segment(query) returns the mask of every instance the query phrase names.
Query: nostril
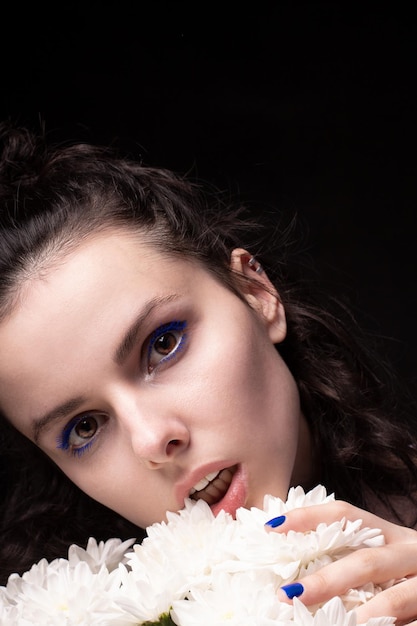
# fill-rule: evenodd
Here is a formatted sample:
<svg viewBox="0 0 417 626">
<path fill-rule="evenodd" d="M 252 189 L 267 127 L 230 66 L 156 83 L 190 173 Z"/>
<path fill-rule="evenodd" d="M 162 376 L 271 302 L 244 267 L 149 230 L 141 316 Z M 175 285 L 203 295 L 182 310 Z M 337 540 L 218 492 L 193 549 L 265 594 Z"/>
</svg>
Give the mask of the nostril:
<svg viewBox="0 0 417 626">
<path fill-rule="evenodd" d="M 171 457 L 175 456 L 177 451 L 179 451 L 181 444 L 181 440 L 177 439 L 173 439 L 168 442 L 168 444 L 166 448 L 166 453 L 167 457 Z"/>
</svg>

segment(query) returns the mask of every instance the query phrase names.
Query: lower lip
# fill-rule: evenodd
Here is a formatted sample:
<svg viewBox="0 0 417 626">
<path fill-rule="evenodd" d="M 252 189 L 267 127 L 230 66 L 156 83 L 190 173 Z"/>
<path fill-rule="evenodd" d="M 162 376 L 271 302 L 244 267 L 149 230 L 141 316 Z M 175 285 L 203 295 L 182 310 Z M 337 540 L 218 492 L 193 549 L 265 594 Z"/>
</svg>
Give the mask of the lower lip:
<svg viewBox="0 0 417 626">
<path fill-rule="evenodd" d="M 210 507 L 215 517 L 222 510 L 230 514 L 234 519 L 237 509 L 245 505 L 247 498 L 247 490 L 248 492 L 246 475 L 241 466 L 240 465 L 233 476 L 232 481 L 226 493 L 221 500 Z"/>
</svg>

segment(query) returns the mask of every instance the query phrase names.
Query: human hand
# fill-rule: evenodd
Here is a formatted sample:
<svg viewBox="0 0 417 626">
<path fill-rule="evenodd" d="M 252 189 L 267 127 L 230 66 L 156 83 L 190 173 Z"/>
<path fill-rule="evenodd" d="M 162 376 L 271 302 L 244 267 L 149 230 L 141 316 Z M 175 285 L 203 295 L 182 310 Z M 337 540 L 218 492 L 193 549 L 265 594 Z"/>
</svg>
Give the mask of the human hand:
<svg viewBox="0 0 417 626">
<path fill-rule="evenodd" d="M 284 520 L 278 519 L 279 526 L 272 520 L 266 524 L 266 528 L 285 533 L 291 530 L 302 532 L 314 529 L 321 523 L 330 524 L 343 519 L 354 521 L 361 518 L 363 527 L 380 529 L 385 538 L 385 546 L 360 549 L 291 584 L 279 589 L 279 599 L 290 603 L 293 597 L 298 597 L 307 607 L 344 594 L 350 589 L 357 588 L 370 582 L 382 586 L 394 580 L 399 582 L 384 589 L 356 610 L 357 624 L 366 623 L 371 617 L 391 616 L 397 618 L 397 623 L 417 626 L 417 531 L 394 524 L 342 501 L 335 502 L 295 509 L 287 513 Z"/>
</svg>

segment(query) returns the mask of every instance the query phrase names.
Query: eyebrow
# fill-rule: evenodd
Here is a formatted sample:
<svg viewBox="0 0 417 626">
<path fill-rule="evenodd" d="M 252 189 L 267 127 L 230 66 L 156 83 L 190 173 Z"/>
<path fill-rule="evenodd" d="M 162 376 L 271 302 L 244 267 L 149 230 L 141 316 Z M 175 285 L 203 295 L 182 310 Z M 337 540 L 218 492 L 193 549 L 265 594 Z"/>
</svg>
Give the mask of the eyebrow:
<svg viewBox="0 0 417 626">
<path fill-rule="evenodd" d="M 140 313 L 135 319 L 127 331 L 115 352 L 113 359 L 116 364 L 122 365 L 129 355 L 133 348 L 137 340 L 137 337 L 141 327 L 152 311 L 162 305 L 176 300 L 179 296 L 179 294 L 173 294 L 171 295 L 163 296 L 154 298 L 146 303 Z"/>
<path fill-rule="evenodd" d="M 180 294 L 172 294 L 164 296 L 156 297 L 145 303 L 139 314 L 135 318 L 120 342 L 113 356 L 113 361 L 119 365 L 123 364 L 131 352 L 135 345 L 142 325 L 154 309 L 179 298 Z M 55 407 L 42 416 L 31 420 L 33 437 L 34 442 L 38 444 L 42 431 L 52 422 L 64 418 L 79 408 L 86 401 L 85 397 L 79 396 L 70 399 Z"/>
<path fill-rule="evenodd" d="M 83 397 L 77 397 L 69 400 L 56 407 L 41 417 L 32 420 L 32 429 L 34 442 L 38 444 L 41 433 L 52 421 L 60 419 L 66 416 L 80 407 L 85 400 Z"/>
</svg>

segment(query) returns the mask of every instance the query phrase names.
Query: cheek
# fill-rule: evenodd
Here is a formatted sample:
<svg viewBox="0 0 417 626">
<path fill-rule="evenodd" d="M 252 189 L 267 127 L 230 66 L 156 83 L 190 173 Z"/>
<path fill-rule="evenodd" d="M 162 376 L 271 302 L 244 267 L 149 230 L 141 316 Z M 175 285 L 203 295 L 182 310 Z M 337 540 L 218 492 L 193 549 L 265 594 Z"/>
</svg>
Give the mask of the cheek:
<svg viewBox="0 0 417 626">
<path fill-rule="evenodd" d="M 300 409 L 299 393 L 294 379 L 282 358 L 261 327 L 257 332 L 248 332 L 233 358 L 226 362 L 223 368 L 224 375 L 220 388 L 215 392 L 218 398 L 225 397 L 227 416 L 234 421 L 235 430 L 248 429 L 251 434 L 251 440 L 270 446 L 269 452 L 278 452 L 288 459 L 291 466 L 297 444 Z M 229 423 L 225 428 L 231 428 Z"/>
<path fill-rule="evenodd" d="M 100 460 L 99 467 L 76 468 L 72 466 L 67 472 L 61 464 L 61 468 L 79 488 L 93 499 L 113 510 L 143 529 L 152 523 L 164 521 L 167 508 L 176 509 L 175 503 L 172 499 L 172 486 L 158 476 L 149 473 L 138 459 L 134 458 L 128 448 L 122 449 L 115 449 L 113 456 L 105 461 Z"/>
<path fill-rule="evenodd" d="M 223 327 L 219 333 L 220 321 L 211 330 L 206 341 L 201 346 L 197 360 L 198 365 L 192 385 L 195 403 L 196 385 L 207 403 L 222 406 L 222 414 L 235 415 L 239 411 L 249 412 L 253 419 L 257 419 L 257 414 L 264 409 L 271 413 L 276 409 L 291 413 L 298 412 L 298 395 L 294 381 L 283 360 L 270 340 L 264 327 L 254 322 L 252 314 L 245 309 L 242 315 L 234 317 L 233 323 Z"/>
</svg>

